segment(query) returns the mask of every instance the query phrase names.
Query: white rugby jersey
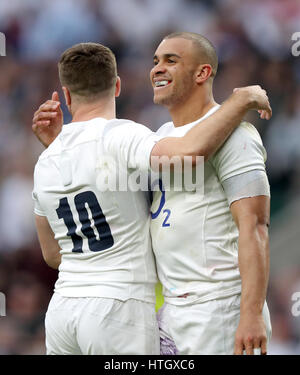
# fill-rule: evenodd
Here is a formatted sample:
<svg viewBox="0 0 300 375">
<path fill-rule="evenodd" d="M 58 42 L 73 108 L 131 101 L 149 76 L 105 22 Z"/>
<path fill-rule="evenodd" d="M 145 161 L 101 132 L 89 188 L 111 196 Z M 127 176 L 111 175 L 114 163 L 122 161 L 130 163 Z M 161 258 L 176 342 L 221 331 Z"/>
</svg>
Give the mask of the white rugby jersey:
<svg viewBox="0 0 300 375">
<path fill-rule="evenodd" d="M 40 156 L 35 168 L 33 197 L 35 202 L 35 214 L 46 216 L 61 248 L 62 259 L 59 269 L 59 274 L 54 291 L 66 297 L 106 297 L 124 300 L 132 298 L 155 303 L 155 293 L 154 288 L 157 278 L 150 236 L 150 209 L 147 191 L 99 191 L 99 185 L 107 178 L 114 179 L 115 173 L 113 162 L 125 164 L 126 172 L 134 171 L 138 169 L 147 173 L 150 165 L 150 155 L 153 147 L 160 138 L 144 126 L 128 120 L 106 120 L 102 118 L 96 118 L 89 121 L 66 124 L 57 138 Z"/>
<path fill-rule="evenodd" d="M 156 258 L 158 275 L 163 287 L 163 292 L 166 302 L 178 305 L 206 301 L 236 294 L 241 291 L 241 280 L 238 265 L 238 230 L 233 218 L 221 183 L 231 177 L 253 170 L 260 170 L 265 171 L 265 151 L 259 134 L 251 124 L 243 122 L 233 133 L 219 151 L 212 156 L 204 165 L 204 196 L 195 200 L 195 192 L 183 191 L 157 191 L 153 192 L 151 231 L 153 250 Z M 210 115 L 220 107 L 215 105 L 203 118 L 190 124 L 175 128 L 172 122 L 165 123 L 157 132 L 160 136 L 182 136 L 197 123 Z"/>
</svg>

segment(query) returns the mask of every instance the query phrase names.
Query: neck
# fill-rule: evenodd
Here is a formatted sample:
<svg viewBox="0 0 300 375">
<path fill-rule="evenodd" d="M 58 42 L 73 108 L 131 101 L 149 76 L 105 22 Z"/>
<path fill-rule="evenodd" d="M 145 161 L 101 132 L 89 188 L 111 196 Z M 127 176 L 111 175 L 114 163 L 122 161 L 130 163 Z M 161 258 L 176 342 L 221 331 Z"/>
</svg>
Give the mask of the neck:
<svg viewBox="0 0 300 375">
<path fill-rule="evenodd" d="M 192 96 L 187 99 L 187 100 L 175 105 L 168 109 L 175 127 L 179 127 L 193 122 L 202 117 L 213 107 L 217 104 L 213 97 L 212 92 L 197 92 Z"/>
<path fill-rule="evenodd" d="M 81 103 L 79 104 L 75 103 L 72 106 L 70 111 L 72 115 L 72 122 L 79 122 L 86 121 L 90 120 L 94 118 L 100 117 L 108 120 L 116 118 L 115 100 L 111 100 L 109 101 L 100 101 L 89 103 Z"/>
</svg>

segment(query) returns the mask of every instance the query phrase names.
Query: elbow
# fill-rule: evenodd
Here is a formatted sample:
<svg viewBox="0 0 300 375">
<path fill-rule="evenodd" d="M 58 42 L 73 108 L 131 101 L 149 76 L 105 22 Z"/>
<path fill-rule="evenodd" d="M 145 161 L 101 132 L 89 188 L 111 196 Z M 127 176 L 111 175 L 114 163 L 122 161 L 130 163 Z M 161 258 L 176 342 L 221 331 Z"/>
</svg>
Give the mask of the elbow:
<svg viewBox="0 0 300 375">
<path fill-rule="evenodd" d="M 211 155 L 209 151 L 209 148 L 204 145 L 202 147 L 198 147 L 196 150 L 192 150 L 188 155 L 192 157 L 193 165 L 193 166 L 197 165 L 198 161 L 200 160 L 207 161 L 208 159 Z"/>
<path fill-rule="evenodd" d="M 58 270 L 60 264 L 60 260 L 52 260 L 47 263 L 48 262 L 46 262 L 49 267 L 55 270 Z"/>
<path fill-rule="evenodd" d="M 239 233 L 239 238 L 243 238 L 247 240 L 248 241 L 253 241 L 258 244 L 265 245 L 268 243 L 269 239 L 268 226 L 268 222 L 264 221 L 258 221 L 254 220 L 251 222 L 244 222 L 239 224 L 241 225 L 238 225 Z"/>
<path fill-rule="evenodd" d="M 268 238 L 268 233 L 270 222 L 270 218 L 269 213 L 265 212 L 264 214 L 260 215 L 257 216 L 256 221 L 256 226 L 258 233 L 262 235 L 263 236 L 267 236 Z"/>
<path fill-rule="evenodd" d="M 269 223 L 267 222 L 258 222 L 256 225 L 256 229 L 258 236 L 261 240 L 261 241 L 266 242 L 269 240 L 269 233 L 268 229 L 269 227 Z"/>
<path fill-rule="evenodd" d="M 60 255 L 56 257 L 51 257 L 43 256 L 45 263 L 51 268 L 56 270 L 58 269 L 61 262 L 61 257 Z"/>
</svg>

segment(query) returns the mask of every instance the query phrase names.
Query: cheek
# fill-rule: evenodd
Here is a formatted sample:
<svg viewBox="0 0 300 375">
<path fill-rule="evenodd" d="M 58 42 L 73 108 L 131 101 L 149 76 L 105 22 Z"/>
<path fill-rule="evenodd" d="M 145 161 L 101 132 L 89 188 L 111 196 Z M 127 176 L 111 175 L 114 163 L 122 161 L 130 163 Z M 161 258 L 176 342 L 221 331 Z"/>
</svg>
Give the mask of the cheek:
<svg viewBox="0 0 300 375">
<path fill-rule="evenodd" d="M 191 90 L 193 88 L 194 84 L 194 79 L 193 74 L 189 73 L 186 73 L 182 78 L 181 82 L 182 86 L 183 87 L 187 90 Z"/>
<path fill-rule="evenodd" d="M 152 85 L 152 79 L 154 74 L 153 73 L 153 69 L 151 69 L 150 71 L 149 78 Z"/>
</svg>

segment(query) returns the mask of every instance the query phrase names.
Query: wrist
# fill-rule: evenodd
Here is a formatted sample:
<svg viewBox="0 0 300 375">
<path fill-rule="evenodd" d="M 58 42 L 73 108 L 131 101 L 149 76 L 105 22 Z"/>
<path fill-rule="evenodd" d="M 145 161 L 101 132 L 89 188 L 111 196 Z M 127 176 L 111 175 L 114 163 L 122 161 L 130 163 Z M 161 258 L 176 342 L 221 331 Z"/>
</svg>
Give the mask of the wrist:
<svg viewBox="0 0 300 375">
<path fill-rule="evenodd" d="M 234 99 L 241 108 L 243 110 L 246 112 L 256 107 L 256 103 L 257 105 L 255 98 L 250 91 L 245 88 L 241 88 L 234 91 L 234 93 L 232 95 Z"/>
<path fill-rule="evenodd" d="M 262 315 L 263 308 L 263 304 L 259 304 L 243 305 L 241 302 L 240 311 L 240 315 L 243 316 L 257 316 Z"/>
<path fill-rule="evenodd" d="M 50 143 L 46 143 L 39 135 L 36 135 L 40 143 L 46 148 L 48 148 L 48 147 Z"/>
<path fill-rule="evenodd" d="M 52 143 L 48 141 L 47 143 L 41 139 L 39 139 L 42 144 L 45 148 L 49 148 L 47 147 Z"/>
</svg>

